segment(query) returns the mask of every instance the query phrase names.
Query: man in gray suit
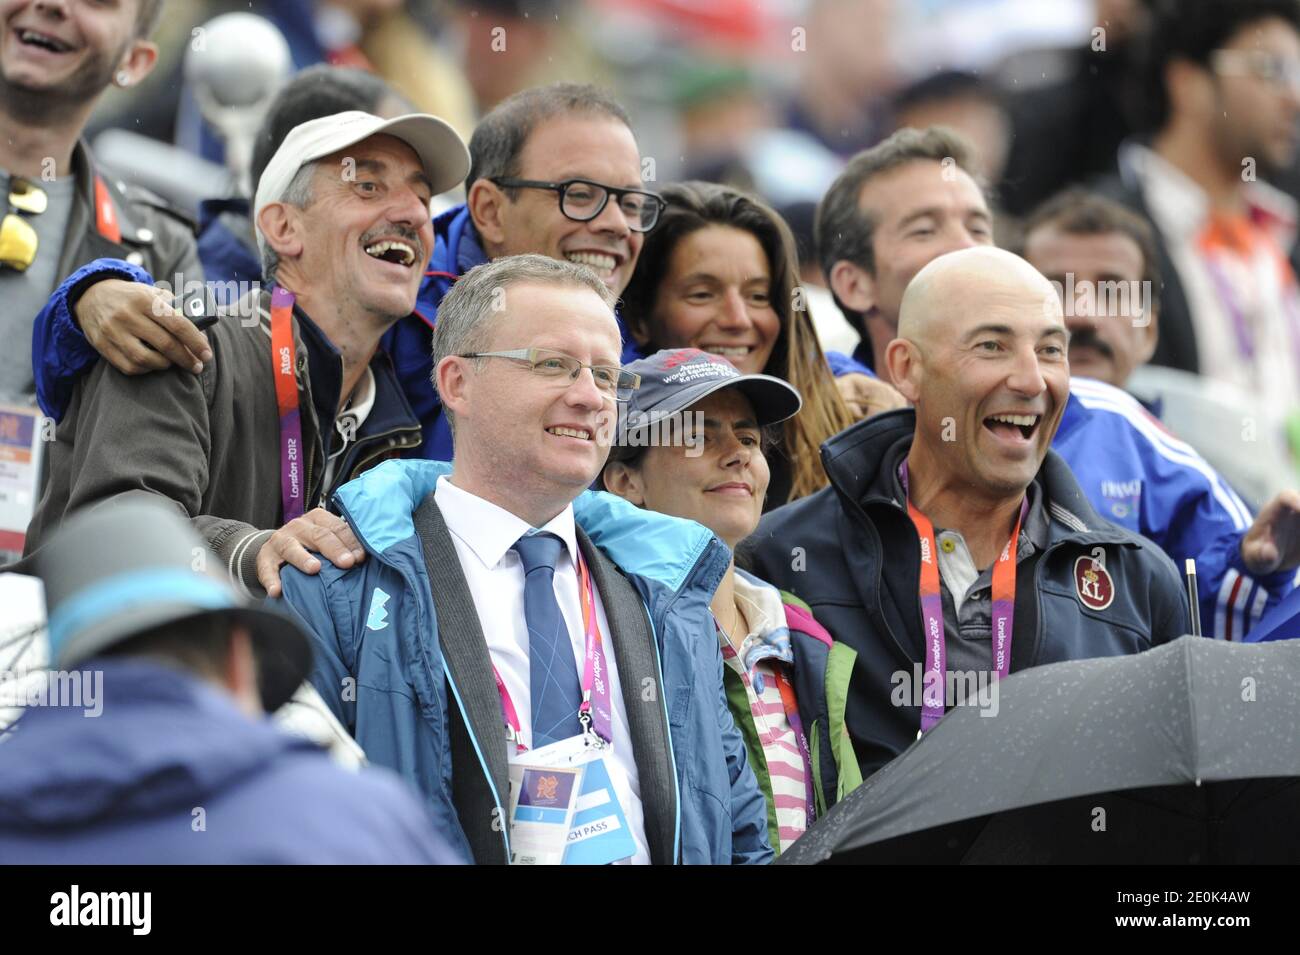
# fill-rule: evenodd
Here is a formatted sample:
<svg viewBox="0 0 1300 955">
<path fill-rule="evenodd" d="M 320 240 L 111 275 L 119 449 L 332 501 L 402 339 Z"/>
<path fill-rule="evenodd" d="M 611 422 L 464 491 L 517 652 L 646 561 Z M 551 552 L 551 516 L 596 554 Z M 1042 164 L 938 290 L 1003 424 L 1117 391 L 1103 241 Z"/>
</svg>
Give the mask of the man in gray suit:
<svg viewBox="0 0 1300 955">
<path fill-rule="evenodd" d="M 619 367 L 621 345 L 609 287 L 583 266 L 534 255 L 501 258 L 467 272 L 444 299 L 433 339 L 434 381 L 453 430 L 453 462 L 390 461 L 340 489 L 335 502 L 372 559 L 349 570 L 327 566 L 316 576 L 285 572 L 283 600 L 317 637 L 317 662 L 312 681 L 373 762 L 394 768 L 422 790 L 447 838 L 478 862 L 767 862 L 766 810 L 723 695 L 721 659 L 708 604 L 730 558 L 726 546 L 697 524 L 647 512 L 606 494 L 586 491 L 604 465 L 619 409 L 639 381 Z M 558 845 L 543 846 L 537 831 L 551 809 L 560 809 Z M 580 767 L 569 800 L 556 768 Z"/>
</svg>

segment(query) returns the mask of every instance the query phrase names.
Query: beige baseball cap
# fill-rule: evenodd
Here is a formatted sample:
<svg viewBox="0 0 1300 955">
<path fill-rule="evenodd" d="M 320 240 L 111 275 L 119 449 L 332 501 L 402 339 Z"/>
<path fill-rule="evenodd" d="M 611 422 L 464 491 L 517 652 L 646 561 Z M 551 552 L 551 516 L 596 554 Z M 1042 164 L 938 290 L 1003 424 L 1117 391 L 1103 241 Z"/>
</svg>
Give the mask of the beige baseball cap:
<svg viewBox="0 0 1300 955">
<path fill-rule="evenodd" d="M 391 135 L 407 143 L 417 154 L 432 185 L 432 193 L 436 195 L 462 184 L 469 172 L 470 158 L 466 144 L 448 123 L 430 114 L 409 114 L 387 120 L 363 111 L 347 111 L 304 122 L 292 129 L 271 158 L 258 183 L 254 203 L 253 216 L 260 251 L 264 251 L 265 240 L 257 223 L 258 214 L 265 205 L 281 200 L 297 172 L 304 165 L 330 155 L 378 134 Z"/>
</svg>

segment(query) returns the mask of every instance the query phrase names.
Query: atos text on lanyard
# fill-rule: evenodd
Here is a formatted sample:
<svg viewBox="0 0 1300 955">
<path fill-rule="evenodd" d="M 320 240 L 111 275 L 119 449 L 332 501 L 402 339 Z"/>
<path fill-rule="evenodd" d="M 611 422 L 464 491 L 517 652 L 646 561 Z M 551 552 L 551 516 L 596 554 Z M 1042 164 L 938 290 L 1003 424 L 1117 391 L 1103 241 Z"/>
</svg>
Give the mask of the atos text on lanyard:
<svg viewBox="0 0 1300 955">
<path fill-rule="evenodd" d="M 293 335 L 292 311 L 295 299 L 292 293 L 277 286 L 272 290 L 271 331 L 271 347 L 279 422 L 283 523 L 287 523 L 303 515 L 304 503 L 308 490 L 304 485 L 304 459 L 296 368 L 296 348 Z"/>
</svg>

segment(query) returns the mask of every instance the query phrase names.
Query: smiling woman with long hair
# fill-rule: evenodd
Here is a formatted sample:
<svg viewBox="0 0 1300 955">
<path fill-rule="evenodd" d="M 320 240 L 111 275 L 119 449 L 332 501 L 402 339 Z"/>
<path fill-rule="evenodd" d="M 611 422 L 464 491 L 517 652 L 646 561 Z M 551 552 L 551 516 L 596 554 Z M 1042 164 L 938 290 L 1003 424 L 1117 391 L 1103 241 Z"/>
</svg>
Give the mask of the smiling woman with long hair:
<svg viewBox="0 0 1300 955">
<path fill-rule="evenodd" d="M 769 509 L 814 492 L 828 483 L 820 461 L 820 444 L 856 420 L 838 392 L 799 289 L 795 244 L 789 229 L 777 213 L 755 197 L 726 186 L 701 182 L 668 185 L 660 194 L 668 203 L 653 231 L 647 234 L 633 278 L 623 295 L 623 314 L 630 330 L 646 354 L 665 348 L 693 347 L 725 357 L 743 373 L 764 373 L 783 379 L 799 391 L 804 400 L 803 410 L 782 424 L 770 456 L 772 479 L 765 507 Z"/>
</svg>

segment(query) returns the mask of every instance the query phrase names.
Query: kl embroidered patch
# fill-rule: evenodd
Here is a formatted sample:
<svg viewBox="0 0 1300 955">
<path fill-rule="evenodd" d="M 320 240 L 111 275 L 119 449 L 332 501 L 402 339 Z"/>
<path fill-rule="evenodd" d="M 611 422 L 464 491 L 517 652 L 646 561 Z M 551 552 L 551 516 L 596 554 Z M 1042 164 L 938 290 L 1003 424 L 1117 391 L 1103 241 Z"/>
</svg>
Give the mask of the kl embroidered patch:
<svg viewBox="0 0 1300 955">
<path fill-rule="evenodd" d="M 1080 556 L 1076 561 L 1074 567 L 1074 578 L 1079 599 L 1087 607 L 1094 610 L 1104 610 L 1112 603 L 1114 595 L 1114 583 L 1103 563 L 1095 560 L 1092 556 Z"/>
</svg>

